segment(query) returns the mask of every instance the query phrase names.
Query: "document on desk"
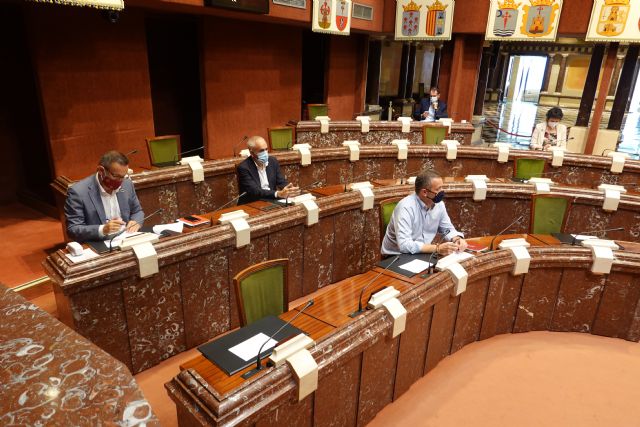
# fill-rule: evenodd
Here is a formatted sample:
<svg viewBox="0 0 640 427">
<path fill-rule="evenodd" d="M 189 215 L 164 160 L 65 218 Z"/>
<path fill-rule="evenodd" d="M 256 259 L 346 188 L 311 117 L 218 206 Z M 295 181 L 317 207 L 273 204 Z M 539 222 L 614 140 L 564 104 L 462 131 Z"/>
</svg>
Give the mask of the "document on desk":
<svg viewBox="0 0 640 427">
<path fill-rule="evenodd" d="M 403 269 L 415 274 L 419 273 L 428 269 L 432 264 L 426 261 L 424 261 L 419 259 L 415 259 L 407 263 L 400 265 L 399 268 Z"/>
<path fill-rule="evenodd" d="M 130 232 L 126 231 L 120 235 L 116 236 L 111 243 L 111 246 L 114 248 L 119 247 L 124 239 L 138 235 L 143 234 L 142 232 Z M 107 240 L 105 244 L 109 245 L 109 240 Z"/>
<path fill-rule="evenodd" d="M 152 229 L 155 234 L 160 234 L 164 231 L 167 230 L 172 231 L 178 233 L 182 233 L 183 229 L 184 223 L 183 223 L 179 221 L 175 221 L 177 222 L 166 224 L 161 224 L 153 226 L 153 229 Z"/>
<path fill-rule="evenodd" d="M 264 345 L 262 349 L 263 352 L 272 348 L 277 344 L 277 341 L 273 339 L 269 339 L 269 337 L 263 333 L 258 333 L 252 337 L 230 348 L 229 351 L 245 361 L 245 362 L 249 360 L 257 357 L 260 347 Z M 268 338 L 269 340 L 265 345 Z"/>
</svg>

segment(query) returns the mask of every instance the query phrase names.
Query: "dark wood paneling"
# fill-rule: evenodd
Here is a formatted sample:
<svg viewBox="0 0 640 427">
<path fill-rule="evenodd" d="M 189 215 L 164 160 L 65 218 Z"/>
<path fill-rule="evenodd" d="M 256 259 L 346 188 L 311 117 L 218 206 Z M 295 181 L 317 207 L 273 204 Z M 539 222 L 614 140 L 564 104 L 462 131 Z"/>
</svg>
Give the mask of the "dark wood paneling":
<svg viewBox="0 0 640 427">
<path fill-rule="evenodd" d="M 357 422 L 358 402 L 362 355 L 358 354 L 347 362 L 337 368 L 321 381 L 319 381 L 318 388 L 315 393 L 314 410 L 314 427 L 355 426 Z"/>
</svg>

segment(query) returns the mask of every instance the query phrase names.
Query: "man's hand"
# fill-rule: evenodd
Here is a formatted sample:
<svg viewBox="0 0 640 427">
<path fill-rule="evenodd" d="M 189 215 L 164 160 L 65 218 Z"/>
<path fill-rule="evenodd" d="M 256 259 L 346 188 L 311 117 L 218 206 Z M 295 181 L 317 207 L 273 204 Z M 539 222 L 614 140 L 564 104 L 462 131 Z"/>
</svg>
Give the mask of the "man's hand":
<svg viewBox="0 0 640 427">
<path fill-rule="evenodd" d="M 282 189 L 277 192 L 277 196 L 280 198 L 284 198 L 293 197 L 297 196 L 299 193 L 299 187 L 294 187 L 292 183 L 290 183 Z"/>
<path fill-rule="evenodd" d="M 109 220 L 105 225 L 103 229 L 103 233 L 104 235 L 108 235 L 113 234 L 119 232 L 122 226 L 126 224 L 124 222 L 121 218 L 117 218 L 115 219 Z"/>
<path fill-rule="evenodd" d="M 551 147 L 551 144 L 547 144 L 549 143 L 545 144 L 544 143 L 543 149 L 544 151 L 548 151 Z"/>
<path fill-rule="evenodd" d="M 421 116 L 421 117 L 426 118 L 427 118 L 427 117 L 429 113 L 430 112 L 426 111 L 422 113 Z"/>
<path fill-rule="evenodd" d="M 127 224 L 126 226 L 126 230 L 131 233 L 137 232 L 140 228 L 142 226 L 135 221 L 134 220 L 130 220 Z"/>
<path fill-rule="evenodd" d="M 438 245 L 438 253 L 442 255 L 448 255 L 452 253 L 457 252 L 458 247 L 455 243 L 451 242 L 446 242 Z"/>
<path fill-rule="evenodd" d="M 454 241 L 453 243 L 457 246 L 457 251 L 459 252 L 463 252 L 467 247 L 467 243 L 463 238 L 459 238 Z"/>
</svg>

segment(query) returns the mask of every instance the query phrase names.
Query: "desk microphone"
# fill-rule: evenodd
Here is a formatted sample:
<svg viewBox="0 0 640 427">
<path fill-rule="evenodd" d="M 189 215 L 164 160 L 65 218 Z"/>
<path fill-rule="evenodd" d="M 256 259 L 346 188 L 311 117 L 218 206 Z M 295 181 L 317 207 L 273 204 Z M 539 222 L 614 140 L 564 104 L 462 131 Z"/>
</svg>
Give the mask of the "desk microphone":
<svg viewBox="0 0 640 427">
<path fill-rule="evenodd" d="M 489 251 L 491 251 L 495 250 L 494 247 L 494 243 L 496 239 L 497 238 L 523 219 L 525 215 L 524 214 L 520 216 L 496 235 L 493 238 L 490 243 L 489 247 Z"/>
<path fill-rule="evenodd" d="M 177 153 L 174 157 L 173 163 L 176 165 L 177 165 L 184 154 L 189 154 L 200 150 L 204 148 L 204 146 L 202 146 L 197 148 L 188 150 L 183 152 Z"/>
<path fill-rule="evenodd" d="M 259 349 L 257 355 L 256 368 L 243 374 L 241 377 L 246 380 L 265 368 L 261 364 L 261 356 L 262 350 L 267 343 L 275 336 L 287 326 L 291 324 L 295 319 L 303 313 L 303 312 L 314 304 L 314 299 L 310 299 L 305 305 L 294 317 L 283 325 L 264 342 Z"/>
<path fill-rule="evenodd" d="M 120 235 L 121 235 L 138 224 L 137 223 L 135 224 L 130 225 L 132 226 L 127 227 L 120 231 L 115 234 L 114 235 L 109 241 L 109 252 L 112 252 L 113 246 L 112 248 L 112 243 L 114 239 Z M 160 208 L 143 218 L 143 222 L 150 218 L 151 217 L 163 212 L 164 208 Z"/>
<path fill-rule="evenodd" d="M 248 193 L 245 191 L 236 197 L 232 199 L 215 210 L 216 211 L 222 210 L 223 209 L 230 205 L 234 202 L 238 200 L 242 197 Z"/>
<path fill-rule="evenodd" d="M 363 312 L 362 302 L 362 298 L 365 291 L 368 287 L 372 284 L 387 270 L 399 259 L 400 255 L 396 255 L 394 259 L 381 271 L 369 282 L 363 287 L 360 293 L 358 301 L 358 310 L 348 315 L 353 318 L 356 317 Z"/>
<path fill-rule="evenodd" d="M 366 173 L 356 176 L 356 177 L 349 180 L 346 180 L 344 184 L 344 192 L 347 192 L 347 185 L 351 182 L 356 182 L 361 179 L 363 178 L 367 178 L 372 172 L 366 172 Z"/>
<path fill-rule="evenodd" d="M 617 228 L 599 229 L 595 229 L 579 232 L 581 233 L 573 233 L 573 238 L 571 244 L 573 246 L 574 246 L 577 240 L 577 236 L 580 235 L 592 233 L 605 233 L 612 231 L 625 231 L 625 227 L 615 227 Z"/>
<path fill-rule="evenodd" d="M 321 183 L 320 179 L 306 186 L 299 189 L 299 194 L 300 194 L 304 193 L 302 192 L 316 186 L 317 185 Z M 289 201 L 289 197 L 287 194 L 287 197 L 285 199 L 285 206 L 288 206 L 289 204 L 288 199 Z"/>
<path fill-rule="evenodd" d="M 242 139 L 233 146 L 233 157 L 235 157 L 237 156 L 236 151 L 238 146 L 243 143 L 248 139 L 248 136 L 244 135 Z"/>
<path fill-rule="evenodd" d="M 407 173 L 405 174 L 407 178 L 418 174 L 424 170 L 424 167 L 417 170 L 411 171 L 413 172 Z M 400 182 L 400 186 L 404 184 L 405 177 L 402 177 Z"/>
<path fill-rule="evenodd" d="M 132 149 L 134 150 L 129 151 L 123 154 L 127 157 L 131 155 L 135 154 L 139 151 L 136 149 Z"/>
<path fill-rule="evenodd" d="M 530 177 L 539 177 L 555 175 L 562 173 L 562 171 L 561 171 L 557 170 L 559 171 L 554 171 L 542 173 L 535 173 Z"/>
<path fill-rule="evenodd" d="M 432 262 L 434 257 L 436 253 L 437 255 L 437 250 L 433 252 L 429 255 L 428 261 L 429 265 L 428 270 L 429 270 L 429 274 L 433 274 L 435 266 L 434 266 Z M 444 239 L 447 235 L 451 233 L 452 229 L 446 229 L 444 233 L 440 235 L 436 243 L 435 244 L 436 246 L 440 244 Z"/>
</svg>

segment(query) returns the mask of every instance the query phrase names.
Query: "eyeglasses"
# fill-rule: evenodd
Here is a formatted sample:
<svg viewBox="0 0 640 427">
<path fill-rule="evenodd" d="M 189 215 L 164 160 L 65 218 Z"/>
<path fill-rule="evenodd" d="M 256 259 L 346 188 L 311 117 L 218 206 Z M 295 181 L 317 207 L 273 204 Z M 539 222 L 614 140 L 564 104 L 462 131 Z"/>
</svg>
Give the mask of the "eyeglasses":
<svg viewBox="0 0 640 427">
<path fill-rule="evenodd" d="M 124 179 L 128 178 L 128 174 L 120 175 L 115 174 L 109 170 L 105 168 L 105 172 L 111 177 L 114 179 L 124 180 Z"/>
</svg>

